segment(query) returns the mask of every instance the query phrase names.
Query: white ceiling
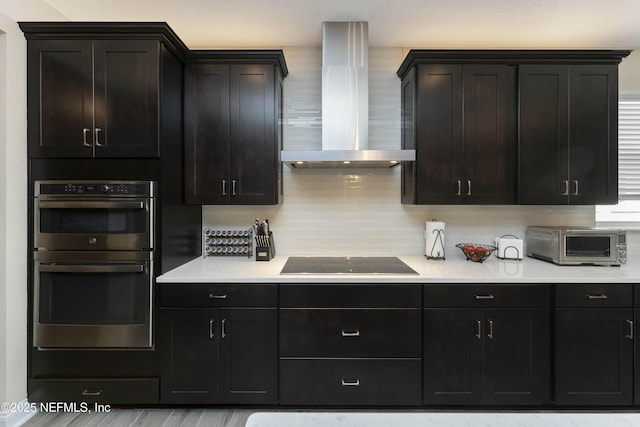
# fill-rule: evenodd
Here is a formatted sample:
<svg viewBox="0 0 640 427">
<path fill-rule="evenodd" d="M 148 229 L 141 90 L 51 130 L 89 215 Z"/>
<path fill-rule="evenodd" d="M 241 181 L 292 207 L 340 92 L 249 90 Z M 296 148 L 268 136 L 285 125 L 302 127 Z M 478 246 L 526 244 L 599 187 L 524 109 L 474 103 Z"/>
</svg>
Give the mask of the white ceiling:
<svg viewBox="0 0 640 427">
<path fill-rule="evenodd" d="M 43 0 L 71 21 L 166 21 L 190 48 L 278 48 L 286 46 L 312 46 L 321 44 L 321 22 L 326 21 L 369 21 L 369 45 L 414 48 L 636 48 L 640 46 L 640 0 Z M 20 20 L 29 20 L 29 16 L 21 16 Z"/>
</svg>

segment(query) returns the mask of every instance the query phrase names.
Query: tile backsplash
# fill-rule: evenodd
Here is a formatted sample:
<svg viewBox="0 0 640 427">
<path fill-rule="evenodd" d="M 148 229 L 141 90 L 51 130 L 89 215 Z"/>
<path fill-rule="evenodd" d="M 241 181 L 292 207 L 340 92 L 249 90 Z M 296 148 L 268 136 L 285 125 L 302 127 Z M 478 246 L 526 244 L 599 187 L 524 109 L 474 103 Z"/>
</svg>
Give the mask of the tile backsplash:
<svg viewBox="0 0 640 427">
<path fill-rule="evenodd" d="M 424 255 L 425 245 L 424 233 L 426 220 L 437 219 L 446 223 L 445 249 L 451 251 L 456 243 L 465 242 L 490 243 L 497 237 L 508 233 L 523 238 L 526 225 L 581 225 L 592 226 L 594 222 L 594 209 L 590 206 L 453 206 L 449 205 L 427 206 L 402 205 L 400 201 L 400 168 L 367 170 L 308 169 L 294 170 L 284 167 L 284 201 L 279 206 L 203 206 L 203 227 L 249 227 L 256 217 L 269 218 L 278 253 L 286 255 Z"/>
<path fill-rule="evenodd" d="M 283 172 L 283 202 L 277 206 L 203 206 L 203 227 L 249 227 L 256 217 L 269 218 L 278 254 L 289 255 L 424 255 L 425 245 L 424 233 L 426 220 L 437 219 L 446 223 L 445 249 L 457 251 L 453 245 L 462 242 L 492 243 L 494 238 L 509 233 L 523 238 L 526 225 L 594 225 L 594 208 L 589 206 L 424 206 L 402 205 L 400 201 L 400 168 L 384 169 L 314 169 L 292 170 L 285 166 Z M 321 47 L 292 47 L 283 49 L 290 73 L 284 84 L 284 148 L 288 150 L 321 149 Z M 400 149 L 400 81 L 395 74 L 405 54 L 401 48 L 372 48 L 369 52 L 369 147 L 373 149 Z"/>
</svg>

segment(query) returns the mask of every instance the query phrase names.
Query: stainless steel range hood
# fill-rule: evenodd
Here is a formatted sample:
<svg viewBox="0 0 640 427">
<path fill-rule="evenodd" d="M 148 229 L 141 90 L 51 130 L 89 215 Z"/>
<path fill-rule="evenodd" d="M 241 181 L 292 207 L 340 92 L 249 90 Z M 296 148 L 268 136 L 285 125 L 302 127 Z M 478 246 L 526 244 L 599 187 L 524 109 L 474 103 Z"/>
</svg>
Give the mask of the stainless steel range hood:
<svg viewBox="0 0 640 427">
<path fill-rule="evenodd" d="M 402 162 L 415 160 L 415 150 L 368 150 L 368 22 L 323 22 L 322 92 L 322 151 L 282 151 L 281 156 L 282 161 L 293 167 L 392 167 Z"/>
</svg>

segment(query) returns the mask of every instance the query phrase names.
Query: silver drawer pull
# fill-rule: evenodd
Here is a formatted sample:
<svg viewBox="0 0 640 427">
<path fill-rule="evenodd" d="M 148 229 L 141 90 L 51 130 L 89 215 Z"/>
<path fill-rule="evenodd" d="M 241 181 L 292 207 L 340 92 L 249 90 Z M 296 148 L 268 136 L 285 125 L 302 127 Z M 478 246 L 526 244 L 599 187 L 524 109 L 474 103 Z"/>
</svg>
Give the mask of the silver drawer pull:
<svg viewBox="0 0 640 427">
<path fill-rule="evenodd" d="M 342 329 L 341 334 L 344 337 L 359 337 L 360 335 L 360 331 L 358 330 L 353 331 L 355 332 L 350 332 L 343 330 Z"/>
<path fill-rule="evenodd" d="M 89 389 L 85 389 L 82 393 L 83 396 L 100 396 L 102 392 L 102 389 L 93 390 Z"/>
<path fill-rule="evenodd" d="M 360 384 L 359 379 L 342 379 L 341 382 L 342 386 L 359 386 Z"/>
<path fill-rule="evenodd" d="M 209 299 L 227 299 L 227 294 L 209 294 Z"/>
<path fill-rule="evenodd" d="M 489 295 L 475 295 L 475 299 L 480 300 L 490 299 L 490 300 L 494 299 L 494 296 L 491 294 L 487 294 Z"/>
<path fill-rule="evenodd" d="M 586 294 L 587 298 L 591 300 L 596 299 L 606 299 L 608 298 L 607 295 L 603 294 L 594 295 L 590 294 Z"/>
</svg>

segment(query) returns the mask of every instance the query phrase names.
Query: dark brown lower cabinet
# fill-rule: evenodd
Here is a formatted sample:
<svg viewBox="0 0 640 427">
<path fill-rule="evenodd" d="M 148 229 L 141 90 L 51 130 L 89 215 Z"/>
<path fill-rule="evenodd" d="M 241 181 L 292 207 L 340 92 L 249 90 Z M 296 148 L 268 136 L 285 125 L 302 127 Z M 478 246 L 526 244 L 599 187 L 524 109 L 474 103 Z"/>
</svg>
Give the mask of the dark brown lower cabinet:
<svg viewBox="0 0 640 427">
<path fill-rule="evenodd" d="M 183 403 L 198 404 L 226 403 L 249 404 L 272 404 L 277 402 L 277 309 L 271 308 L 160 308 L 160 330 L 159 345 L 162 356 L 161 389 L 161 402 L 179 404 Z"/>
<path fill-rule="evenodd" d="M 556 328 L 555 371 L 556 405 L 633 405 L 634 342 L 633 337 L 633 309 L 597 308 L 593 309 L 575 308 L 556 309 Z"/>
<path fill-rule="evenodd" d="M 416 406 L 421 404 L 421 368 L 421 286 L 406 284 L 293 284 L 279 286 L 279 388 L 280 404 L 286 405 L 385 406 Z"/>
<path fill-rule="evenodd" d="M 549 316 L 547 310 L 534 308 L 520 309 L 424 309 L 423 372 L 423 403 L 429 405 L 540 405 L 549 402 L 550 369 Z"/>
<path fill-rule="evenodd" d="M 414 406 L 420 404 L 420 378 L 421 362 L 420 358 L 408 359 L 297 359 L 281 359 L 280 391 L 281 403 L 295 405 L 395 405 Z"/>
</svg>

